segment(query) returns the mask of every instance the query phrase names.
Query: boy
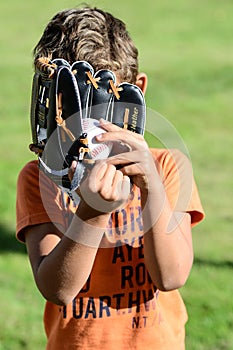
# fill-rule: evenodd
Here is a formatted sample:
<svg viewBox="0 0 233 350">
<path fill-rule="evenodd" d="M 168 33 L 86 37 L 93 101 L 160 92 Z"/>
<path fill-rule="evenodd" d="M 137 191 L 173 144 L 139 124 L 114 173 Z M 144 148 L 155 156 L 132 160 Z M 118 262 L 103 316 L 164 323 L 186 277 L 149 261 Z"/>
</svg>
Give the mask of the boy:
<svg viewBox="0 0 233 350">
<path fill-rule="evenodd" d="M 37 161 L 32 161 L 25 166 L 19 175 L 17 191 L 17 237 L 26 244 L 36 284 L 46 300 L 44 322 L 47 339 L 47 350 L 76 349 L 184 349 L 184 328 L 187 317 L 185 308 L 177 289 L 186 283 L 193 261 L 191 227 L 202 219 L 204 215 L 193 179 L 189 188 L 185 187 L 186 175 L 192 173 L 187 159 L 178 152 L 161 149 L 150 149 L 142 136 L 101 120 L 101 127 L 107 131 L 96 138 L 96 142 L 117 141 L 126 142 L 131 150 L 96 163 L 79 187 L 80 202 L 77 206 L 38 170 Z M 135 84 L 145 93 L 147 82 L 146 75 L 138 72 L 137 50 L 127 32 L 124 24 L 110 14 L 95 8 L 84 8 L 61 11 L 50 21 L 34 51 L 34 57 L 63 58 L 71 64 L 78 60 L 86 60 L 96 69 L 110 69 L 115 73 L 118 83 L 125 81 Z M 71 178 L 76 166 L 74 161 L 69 173 Z M 109 203 L 108 208 L 102 209 L 102 201 Z M 188 194 L 188 201 L 183 198 Z"/>
</svg>

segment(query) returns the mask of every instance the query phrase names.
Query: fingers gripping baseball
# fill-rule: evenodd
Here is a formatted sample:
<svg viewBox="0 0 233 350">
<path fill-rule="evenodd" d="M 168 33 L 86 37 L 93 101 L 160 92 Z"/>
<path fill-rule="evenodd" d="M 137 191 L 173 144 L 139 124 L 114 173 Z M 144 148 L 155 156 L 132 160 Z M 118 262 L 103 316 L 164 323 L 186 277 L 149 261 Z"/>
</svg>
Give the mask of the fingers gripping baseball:
<svg viewBox="0 0 233 350">
<path fill-rule="evenodd" d="M 144 150 L 148 150 L 148 146 L 143 136 L 139 134 L 133 132 L 126 129 L 123 129 L 105 120 L 101 119 L 99 120 L 101 127 L 108 133 L 101 134 L 96 137 L 97 141 L 103 142 L 114 141 L 126 143 L 130 148 L 132 150 L 137 150 L 139 149 Z"/>
<path fill-rule="evenodd" d="M 120 166 L 121 172 L 125 175 L 129 177 L 133 183 L 141 189 L 148 189 L 150 183 L 154 181 L 154 178 L 157 172 L 156 170 L 154 161 L 152 155 L 146 150 L 142 151 L 134 151 L 129 153 L 125 153 L 118 156 L 111 157 L 107 161 L 116 166 Z"/>
<path fill-rule="evenodd" d="M 106 162 L 120 168 L 124 176 L 129 176 L 133 183 L 137 186 L 142 190 L 148 190 L 149 184 L 155 182 L 160 183 L 159 179 L 159 175 L 156 168 L 154 160 L 149 149 L 148 145 L 142 135 L 133 132 L 128 130 L 122 129 L 115 125 L 103 120 L 100 120 L 100 124 L 107 132 L 96 137 L 97 141 L 102 142 L 112 141 L 113 142 L 121 142 L 126 143 L 130 150 L 129 152 L 125 152 L 114 155 L 107 159 Z"/>
<path fill-rule="evenodd" d="M 130 193 L 130 180 L 128 176 L 123 174 L 121 171 L 117 170 L 115 166 L 102 161 L 101 161 L 96 163 L 96 164 L 83 182 L 80 187 L 80 192 L 83 199 L 88 205 L 97 210 L 101 212 L 111 212 L 121 206 L 125 202 L 126 202 Z"/>
</svg>

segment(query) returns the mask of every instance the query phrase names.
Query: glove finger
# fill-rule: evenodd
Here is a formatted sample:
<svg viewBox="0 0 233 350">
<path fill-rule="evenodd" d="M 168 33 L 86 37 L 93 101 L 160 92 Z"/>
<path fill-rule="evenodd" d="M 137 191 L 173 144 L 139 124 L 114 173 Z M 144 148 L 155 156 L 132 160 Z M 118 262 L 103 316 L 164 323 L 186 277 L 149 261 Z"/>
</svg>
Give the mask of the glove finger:
<svg viewBox="0 0 233 350">
<path fill-rule="evenodd" d="M 69 67 L 69 63 L 63 59 L 56 59 L 51 62 L 48 58 L 42 57 L 37 59 L 36 63 L 35 72 L 33 79 L 32 91 L 31 102 L 31 111 L 30 115 L 31 119 L 31 127 L 33 142 L 35 145 L 39 144 L 45 141 L 47 137 L 47 122 L 49 107 L 49 96 L 51 84 L 54 78 L 57 68 L 61 66 L 65 66 Z"/>
<path fill-rule="evenodd" d="M 93 85 L 92 94 L 92 107 L 90 111 L 89 117 L 95 119 L 99 120 L 101 118 L 108 120 L 109 118 L 109 114 L 111 113 L 113 97 L 113 93 L 111 91 L 110 81 L 112 81 L 114 84 L 116 80 L 114 73 L 109 70 L 101 70 L 97 71 L 93 78 L 92 85 Z"/>
<path fill-rule="evenodd" d="M 94 74 L 94 70 L 93 68 L 88 62 L 84 61 L 78 61 L 73 63 L 71 69 L 77 82 L 78 87 L 80 94 L 80 100 L 81 104 L 82 112 L 81 114 L 82 118 L 86 118 L 88 109 L 90 107 L 92 91 L 93 86 L 89 80 L 88 76 L 93 76 Z"/>
<path fill-rule="evenodd" d="M 76 80 L 74 76 L 68 67 L 63 66 L 58 69 L 56 80 L 52 81 L 50 92 L 50 100 L 48 120 L 47 127 L 47 136 L 49 137 L 54 130 L 56 129 L 57 125 L 56 116 L 60 113 L 63 120 L 66 120 L 67 128 L 69 123 L 71 123 L 70 129 L 74 135 L 74 136 L 79 137 L 82 133 L 82 126 L 80 113 L 82 108 L 81 103 L 80 95 Z M 76 119 L 75 123 L 72 123 L 73 115 Z M 58 100 L 60 96 L 60 106 Z"/>
<path fill-rule="evenodd" d="M 121 127 L 140 134 L 144 135 L 146 115 L 145 101 L 144 96 L 141 90 L 135 85 L 127 83 L 122 83 L 117 88 L 119 96 L 114 95 L 114 106 L 112 114 L 111 122 Z"/>
<path fill-rule="evenodd" d="M 74 142 L 82 133 L 82 122 L 80 116 L 81 105 L 80 101 L 80 97 L 76 81 L 69 67 L 61 66 L 58 69 L 56 78 L 52 80 L 50 91 L 48 120 L 47 121 L 47 140 L 45 152 L 43 154 L 44 161 L 51 169 L 61 169 L 68 153 Z"/>
</svg>

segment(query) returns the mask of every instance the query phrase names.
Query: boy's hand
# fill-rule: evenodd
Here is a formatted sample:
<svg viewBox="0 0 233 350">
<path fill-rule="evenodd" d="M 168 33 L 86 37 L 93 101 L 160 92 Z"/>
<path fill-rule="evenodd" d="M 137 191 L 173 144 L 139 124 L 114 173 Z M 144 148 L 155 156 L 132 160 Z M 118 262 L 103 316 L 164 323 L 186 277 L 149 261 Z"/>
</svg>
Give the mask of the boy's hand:
<svg viewBox="0 0 233 350">
<path fill-rule="evenodd" d="M 123 175 L 129 176 L 133 183 L 137 186 L 142 190 L 148 190 L 151 185 L 158 181 L 161 182 L 158 172 L 156 168 L 155 163 L 148 146 L 145 140 L 142 135 L 135 133 L 125 129 L 120 128 L 113 124 L 101 119 L 100 122 L 101 127 L 105 129 L 107 132 L 97 136 L 96 140 L 100 142 L 113 141 L 119 141 L 125 144 L 130 148 L 129 152 L 120 153 L 109 158 L 105 161 L 108 165 L 112 164 L 111 165 L 119 168 Z"/>
<path fill-rule="evenodd" d="M 127 175 L 124 175 L 122 171 L 118 170 L 115 166 L 111 164 L 106 162 L 106 160 L 100 160 L 102 161 L 97 161 L 77 190 L 79 195 L 89 207 L 100 213 L 110 213 L 118 208 L 127 201 L 131 190 L 130 179 Z M 72 164 L 70 174 L 71 179 L 75 169 L 76 164 L 75 160 Z"/>
</svg>

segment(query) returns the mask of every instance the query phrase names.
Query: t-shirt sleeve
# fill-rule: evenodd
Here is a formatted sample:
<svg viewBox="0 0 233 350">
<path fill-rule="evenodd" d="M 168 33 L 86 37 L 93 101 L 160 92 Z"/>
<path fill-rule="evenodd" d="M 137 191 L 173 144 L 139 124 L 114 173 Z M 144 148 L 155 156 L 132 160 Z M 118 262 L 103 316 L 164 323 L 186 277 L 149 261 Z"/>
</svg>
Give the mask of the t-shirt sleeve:
<svg viewBox="0 0 233 350">
<path fill-rule="evenodd" d="M 62 210 L 60 201 L 59 190 L 44 174 L 39 171 L 37 161 L 31 161 L 25 165 L 19 174 L 17 184 L 16 207 L 16 235 L 19 241 L 25 242 L 24 229 L 29 226 L 51 222 L 63 226 L 64 224 L 63 216 L 61 212 Z"/>
<path fill-rule="evenodd" d="M 190 160 L 181 152 L 172 148 L 171 150 L 160 151 L 152 150 L 153 155 L 158 169 L 163 181 L 168 199 L 170 203 L 173 210 L 179 212 L 188 212 L 191 216 L 192 227 L 204 219 L 204 211 L 200 199 L 197 187 L 194 179 L 192 166 Z"/>
</svg>

